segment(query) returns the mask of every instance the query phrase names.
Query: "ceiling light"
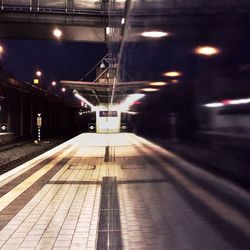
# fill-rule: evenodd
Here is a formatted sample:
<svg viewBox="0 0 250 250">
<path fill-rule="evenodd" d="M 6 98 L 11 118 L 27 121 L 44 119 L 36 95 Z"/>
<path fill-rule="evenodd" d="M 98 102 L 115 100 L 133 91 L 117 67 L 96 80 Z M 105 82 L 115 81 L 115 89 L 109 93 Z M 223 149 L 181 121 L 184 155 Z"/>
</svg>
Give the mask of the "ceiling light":
<svg viewBox="0 0 250 250">
<path fill-rule="evenodd" d="M 111 35 L 112 31 L 111 27 L 106 27 L 106 35 L 109 36 Z"/>
<path fill-rule="evenodd" d="M 103 61 L 102 62 L 100 65 L 100 69 L 105 69 L 106 67 Z"/>
<path fill-rule="evenodd" d="M 53 85 L 51 86 L 56 86 L 56 82 L 54 81 L 53 80 L 51 84 Z"/>
<path fill-rule="evenodd" d="M 152 82 L 148 85 L 155 86 L 163 86 L 167 85 L 167 82 Z"/>
<path fill-rule="evenodd" d="M 131 94 L 126 97 L 118 106 L 119 107 L 117 107 L 120 112 L 124 112 L 130 109 L 128 108 L 131 106 L 137 101 L 145 96 L 144 94 L 138 93 L 136 94 Z"/>
<path fill-rule="evenodd" d="M 93 104 L 92 104 L 81 95 L 79 93 L 77 90 L 73 90 L 73 94 L 76 95 L 74 96 L 85 103 L 90 106 L 91 110 L 93 110 L 94 106 Z"/>
<path fill-rule="evenodd" d="M 53 34 L 56 38 L 60 39 L 62 35 L 62 31 L 59 29 L 57 28 L 53 30 Z"/>
<path fill-rule="evenodd" d="M 141 89 L 142 91 L 147 92 L 154 92 L 159 91 L 159 89 L 153 88 L 145 88 Z"/>
<path fill-rule="evenodd" d="M 212 108 L 220 107 L 224 106 L 224 104 L 220 102 L 216 102 L 214 103 L 209 103 L 204 105 L 204 106 Z"/>
<path fill-rule="evenodd" d="M 63 91 L 61 92 L 65 92 L 66 90 L 67 89 L 63 87 L 61 90 Z"/>
<path fill-rule="evenodd" d="M 201 47 L 197 47 L 195 50 L 195 53 L 200 55 L 211 56 L 215 55 L 220 53 L 220 50 L 218 48 L 210 46 L 199 46 Z"/>
<path fill-rule="evenodd" d="M 250 103 L 250 98 L 243 98 L 245 99 L 241 99 L 229 100 L 228 103 L 229 104 L 235 105 L 240 104 L 246 104 Z"/>
<path fill-rule="evenodd" d="M 180 72 L 174 71 L 170 71 L 172 72 L 167 72 L 162 75 L 166 76 L 171 77 L 176 77 L 181 76 L 182 73 Z"/>
<path fill-rule="evenodd" d="M 158 38 L 160 38 L 168 35 L 168 34 L 167 32 L 157 31 L 146 31 L 148 32 L 143 32 L 141 35 L 145 37 Z"/>
</svg>

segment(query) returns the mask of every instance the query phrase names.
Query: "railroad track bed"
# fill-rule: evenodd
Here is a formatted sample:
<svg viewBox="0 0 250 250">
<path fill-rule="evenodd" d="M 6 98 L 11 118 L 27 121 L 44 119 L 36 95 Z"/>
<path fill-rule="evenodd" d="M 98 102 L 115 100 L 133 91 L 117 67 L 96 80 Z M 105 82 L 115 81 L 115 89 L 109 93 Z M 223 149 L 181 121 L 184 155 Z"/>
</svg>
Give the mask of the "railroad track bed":
<svg viewBox="0 0 250 250">
<path fill-rule="evenodd" d="M 0 175 L 14 168 L 35 157 L 60 144 L 65 140 L 62 139 L 50 139 L 52 140 L 47 140 L 41 141 L 39 145 L 35 144 L 32 140 L 15 143 L 1 147 L 0 148 Z"/>
</svg>

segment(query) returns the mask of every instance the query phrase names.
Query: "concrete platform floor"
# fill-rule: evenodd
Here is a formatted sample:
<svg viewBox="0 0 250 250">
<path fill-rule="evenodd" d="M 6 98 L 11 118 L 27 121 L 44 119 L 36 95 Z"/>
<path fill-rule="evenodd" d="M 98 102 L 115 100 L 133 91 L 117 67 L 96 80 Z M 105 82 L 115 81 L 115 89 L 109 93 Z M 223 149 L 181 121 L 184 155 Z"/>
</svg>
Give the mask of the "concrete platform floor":
<svg viewBox="0 0 250 250">
<path fill-rule="evenodd" d="M 250 233 L 250 226 L 248 214 L 241 211 L 229 202 L 222 201 L 214 197 L 209 190 L 199 186 L 181 172 L 179 168 L 166 161 L 166 157 L 177 162 L 195 174 L 201 176 L 205 173 L 193 168 L 173 154 L 144 139 L 133 134 L 98 134 L 86 133 L 78 136 L 26 163 L 0 176 L 0 249 L 156 249 L 185 250 L 244 249 L 248 249 L 248 240 Z M 244 204 L 249 204 L 248 196 L 245 192 L 222 181 L 217 182 L 230 190 Z M 212 186 L 218 181 L 215 177 L 205 174 Z M 203 207 L 198 204 L 207 202 L 209 214 L 203 213 Z M 213 214 L 220 216 L 222 220 L 213 220 Z M 241 241 L 238 247 L 235 243 L 235 237 Z M 193 195 L 186 194 L 183 188 Z M 235 234 L 230 238 L 231 233 Z M 238 229 L 233 230 L 234 226 Z"/>
</svg>

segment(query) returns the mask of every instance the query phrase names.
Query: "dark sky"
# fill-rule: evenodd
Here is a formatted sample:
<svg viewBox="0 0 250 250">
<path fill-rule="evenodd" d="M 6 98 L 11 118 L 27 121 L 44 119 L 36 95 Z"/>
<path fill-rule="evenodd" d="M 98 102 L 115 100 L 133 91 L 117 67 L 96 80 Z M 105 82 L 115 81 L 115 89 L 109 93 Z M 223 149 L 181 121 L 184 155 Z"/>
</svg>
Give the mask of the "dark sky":
<svg viewBox="0 0 250 250">
<path fill-rule="evenodd" d="M 0 45 L 4 47 L 4 52 L 2 56 L 2 60 L 5 70 L 11 73 L 18 79 L 32 83 L 37 68 L 43 72 L 43 83 L 49 84 L 54 80 L 58 81 L 61 80 L 78 80 L 84 76 L 107 52 L 107 48 L 105 44 L 101 44 L 78 42 L 71 42 L 36 40 L 8 40 L 0 39 Z M 90 81 L 94 79 L 86 79 Z"/>
</svg>

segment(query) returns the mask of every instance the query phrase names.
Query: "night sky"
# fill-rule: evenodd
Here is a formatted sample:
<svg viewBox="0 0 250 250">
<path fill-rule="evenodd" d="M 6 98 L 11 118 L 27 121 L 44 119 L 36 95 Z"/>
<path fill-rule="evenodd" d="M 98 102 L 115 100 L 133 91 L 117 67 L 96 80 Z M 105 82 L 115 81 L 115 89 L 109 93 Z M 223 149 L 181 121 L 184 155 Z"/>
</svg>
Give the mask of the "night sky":
<svg viewBox="0 0 250 250">
<path fill-rule="evenodd" d="M 32 83 L 37 69 L 41 70 L 43 74 L 42 82 L 47 85 L 51 83 L 54 79 L 55 81 L 64 80 L 80 80 L 107 52 L 107 45 L 99 43 L 70 42 L 39 40 L 8 40 L 0 39 L 0 45 L 5 49 L 1 59 L 5 70 L 15 76 L 15 78 L 21 80 Z M 93 75 L 85 80 L 94 80 L 95 75 Z"/>
</svg>

